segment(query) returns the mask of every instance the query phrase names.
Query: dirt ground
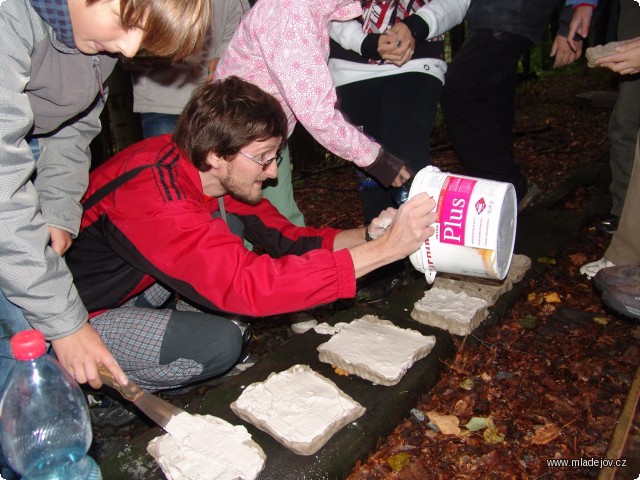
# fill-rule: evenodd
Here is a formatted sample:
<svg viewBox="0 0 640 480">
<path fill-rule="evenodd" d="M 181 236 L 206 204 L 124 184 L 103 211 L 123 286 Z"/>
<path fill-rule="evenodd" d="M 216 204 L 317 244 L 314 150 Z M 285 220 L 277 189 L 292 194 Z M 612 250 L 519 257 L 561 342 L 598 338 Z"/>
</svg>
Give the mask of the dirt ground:
<svg viewBox="0 0 640 480">
<path fill-rule="evenodd" d="M 480 332 L 457 340 L 457 353 L 433 390 L 423 395 L 410 416 L 386 439 L 380 439 L 378 450 L 352 470 L 348 480 L 459 478 L 597 478 L 598 467 L 560 468 L 548 466 L 547 459 L 603 458 L 640 359 L 640 326 L 604 310 L 592 284 L 577 272 L 581 264 L 601 257 L 611 237 L 593 228 L 599 219 L 593 218 L 582 230 L 579 240 L 549 257 L 532 260 L 548 266 L 542 277 L 528 283 L 520 300 L 501 321 Z M 521 85 L 518 91 L 515 150 L 524 171 L 548 194 L 584 164 L 608 161 L 607 124 L 611 109 L 607 107 L 594 108 L 576 99 L 576 95 L 591 91 L 611 91 L 615 87 L 609 74 L 579 67 L 563 72 L 553 72 L 537 81 Z M 361 224 L 361 206 L 356 191 L 355 168 L 329 161 L 314 171 L 294 171 L 296 198 L 308 224 L 347 227 Z M 433 162 L 443 170 L 465 173 L 450 144 L 444 127 L 439 125 L 433 135 Z M 271 348 L 288 337 L 288 328 L 267 324 L 256 329 L 257 352 L 261 345 Z M 589 187 L 572 192 L 564 207 L 579 210 L 590 197 Z"/>
</svg>

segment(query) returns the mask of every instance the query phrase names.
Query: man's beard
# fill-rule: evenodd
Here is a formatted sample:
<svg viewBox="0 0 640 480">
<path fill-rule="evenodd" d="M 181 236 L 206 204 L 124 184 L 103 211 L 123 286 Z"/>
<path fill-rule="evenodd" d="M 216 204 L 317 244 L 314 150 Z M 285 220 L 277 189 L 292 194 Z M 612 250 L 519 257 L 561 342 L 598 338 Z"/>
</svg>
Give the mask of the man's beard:
<svg viewBox="0 0 640 480">
<path fill-rule="evenodd" d="M 228 176 L 225 180 L 221 181 L 222 186 L 226 189 L 227 193 L 237 200 L 246 203 L 250 205 L 255 205 L 259 203 L 262 199 L 262 190 L 259 191 L 259 194 L 253 195 L 247 193 L 243 193 L 239 185 L 232 176 Z"/>
</svg>

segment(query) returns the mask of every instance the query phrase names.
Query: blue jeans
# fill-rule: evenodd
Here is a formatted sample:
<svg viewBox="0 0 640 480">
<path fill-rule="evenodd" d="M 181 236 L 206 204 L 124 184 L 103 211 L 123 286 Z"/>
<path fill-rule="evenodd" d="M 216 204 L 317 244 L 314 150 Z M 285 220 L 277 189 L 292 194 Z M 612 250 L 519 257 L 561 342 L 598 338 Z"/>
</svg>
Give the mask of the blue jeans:
<svg viewBox="0 0 640 480">
<path fill-rule="evenodd" d="M 10 338 L 18 332 L 24 330 L 32 328 L 25 318 L 21 309 L 9 301 L 5 296 L 0 288 L 0 396 L 4 389 L 4 384 L 10 370 L 14 364 L 15 360 L 11 352 L 10 345 Z M 39 157 L 39 145 L 37 139 L 33 138 L 27 140 L 34 156 L 35 162 Z"/>
<path fill-rule="evenodd" d="M 0 289 L 0 396 L 4 389 L 4 385 L 10 371 L 15 363 L 10 347 L 10 338 L 18 332 L 24 330 L 32 328 L 23 315 L 22 310 L 7 300 L 2 291 Z M 7 464 L 0 444 L 0 472 L 5 480 L 12 480 L 18 477 L 7 467 L 2 466 Z"/>
<path fill-rule="evenodd" d="M 0 392 L 3 390 L 5 381 L 11 368 L 14 365 L 15 361 L 10 348 L 10 338 L 18 332 L 27 329 L 32 329 L 23 314 L 21 309 L 8 301 L 0 289 Z"/>
<path fill-rule="evenodd" d="M 141 124 L 144 138 L 146 138 L 174 132 L 177 123 L 178 115 L 158 113 L 141 113 Z"/>
</svg>

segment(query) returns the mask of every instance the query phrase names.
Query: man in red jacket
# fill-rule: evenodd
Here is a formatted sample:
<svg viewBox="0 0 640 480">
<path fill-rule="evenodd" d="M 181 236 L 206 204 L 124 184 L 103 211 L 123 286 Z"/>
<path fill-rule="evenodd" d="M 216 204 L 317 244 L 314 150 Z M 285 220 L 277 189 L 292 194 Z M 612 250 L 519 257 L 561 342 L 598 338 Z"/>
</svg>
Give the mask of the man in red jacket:
<svg viewBox="0 0 640 480">
<path fill-rule="evenodd" d="M 82 203 L 85 211 L 79 237 L 66 257 L 81 298 L 89 310 L 92 324 L 130 378 L 149 390 L 171 388 L 225 373 L 238 361 L 242 345 L 239 327 L 219 314 L 163 308 L 173 291 L 208 312 L 222 312 L 258 317 L 297 311 L 355 296 L 356 279 L 375 269 L 414 253 L 432 232 L 434 201 L 425 194 L 418 194 L 398 210 L 387 209 L 368 226 L 347 230 L 294 226 L 262 197 L 262 182 L 277 175 L 276 158 L 287 136 L 287 120 L 278 101 L 257 87 L 235 77 L 199 86 L 181 115 L 174 134 L 147 139 L 124 150 L 92 173 L 89 188 Z M 243 236 L 268 253 L 261 255 L 244 248 Z"/>
</svg>

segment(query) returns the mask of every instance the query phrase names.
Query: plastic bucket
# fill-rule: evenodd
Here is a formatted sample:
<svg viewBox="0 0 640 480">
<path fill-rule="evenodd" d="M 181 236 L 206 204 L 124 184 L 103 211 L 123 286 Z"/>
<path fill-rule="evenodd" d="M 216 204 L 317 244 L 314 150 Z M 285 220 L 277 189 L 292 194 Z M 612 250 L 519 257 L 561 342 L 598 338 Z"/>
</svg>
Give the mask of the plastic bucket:
<svg viewBox="0 0 640 480">
<path fill-rule="evenodd" d="M 437 204 L 438 219 L 434 225 L 435 233 L 425 241 L 421 248 L 409 257 L 415 268 L 425 274 L 428 283 L 432 283 L 437 272 L 453 273 L 500 280 L 504 279 L 510 266 L 515 239 L 517 216 L 517 204 L 515 190 L 512 184 L 441 172 L 437 167 L 429 166 L 416 173 L 409 194 L 409 199 L 419 193 L 424 192 L 433 197 Z"/>
</svg>

